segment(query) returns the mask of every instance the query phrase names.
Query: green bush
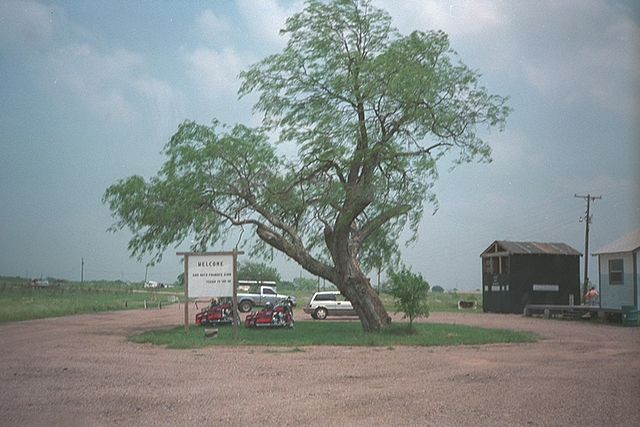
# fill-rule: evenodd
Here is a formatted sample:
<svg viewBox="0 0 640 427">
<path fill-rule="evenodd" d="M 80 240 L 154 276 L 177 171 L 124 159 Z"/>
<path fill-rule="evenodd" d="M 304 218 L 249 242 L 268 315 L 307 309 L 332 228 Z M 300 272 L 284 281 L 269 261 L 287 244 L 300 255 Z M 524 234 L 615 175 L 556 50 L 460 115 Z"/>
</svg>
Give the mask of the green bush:
<svg viewBox="0 0 640 427">
<path fill-rule="evenodd" d="M 429 284 L 424 280 L 420 274 L 413 273 L 404 266 L 398 273 L 393 271 L 389 273 L 390 294 L 393 296 L 396 309 L 396 312 L 404 312 L 404 318 L 409 318 L 409 330 L 413 329 L 413 320 L 417 317 L 427 317 L 429 314 L 429 308 L 427 302 L 427 297 L 429 289 Z"/>
</svg>

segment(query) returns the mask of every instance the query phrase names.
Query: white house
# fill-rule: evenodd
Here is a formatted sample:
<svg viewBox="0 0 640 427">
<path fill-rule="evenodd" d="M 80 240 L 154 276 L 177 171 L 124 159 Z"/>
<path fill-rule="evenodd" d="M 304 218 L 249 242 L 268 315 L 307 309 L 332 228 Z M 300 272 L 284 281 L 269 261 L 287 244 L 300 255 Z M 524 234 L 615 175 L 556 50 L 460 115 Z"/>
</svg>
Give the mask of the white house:
<svg viewBox="0 0 640 427">
<path fill-rule="evenodd" d="M 635 306 L 638 310 L 640 297 L 640 275 L 639 271 L 640 261 L 640 229 L 638 229 L 603 247 L 594 253 L 598 257 L 600 292 L 601 307 L 606 308 L 614 308 L 619 309 L 623 306 Z"/>
</svg>

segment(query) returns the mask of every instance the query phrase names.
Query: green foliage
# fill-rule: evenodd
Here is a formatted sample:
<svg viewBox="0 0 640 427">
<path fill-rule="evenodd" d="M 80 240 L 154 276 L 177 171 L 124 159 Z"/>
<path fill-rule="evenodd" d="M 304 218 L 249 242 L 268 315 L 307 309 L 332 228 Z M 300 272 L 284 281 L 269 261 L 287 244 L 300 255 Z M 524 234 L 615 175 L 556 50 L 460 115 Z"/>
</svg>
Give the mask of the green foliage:
<svg viewBox="0 0 640 427">
<path fill-rule="evenodd" d="M 239 280 L 257 280 L 281 282 L 281 276 L 275 267 L 269 266 L 263 263 L 247 262 L 239 263 L 237 271 Z"/>
<path fill-rule="evenodd" d="M 298 321 L 293 329 L 280 328 L 274 329 L 250 329 L 239 327 L 239 340 L 233 340 L 231 327 L 220 327 L 216 338 L 206 338 L 201 327 L 191 327 L 187 334 L 182 326 L 166 330 L 150 331 L 131 336 L 130 340 L 137 343 L 150 343 L 178 349 L 187 349 L 221 345 L 271 346 L 297 348 L 305 346 L 327 345 L 334 346 L 364 346 L 389 347 L 405 345 L 418 346 L 478 345 L 496 343 L 534 342 L 537 338 L 533 333 L 475 327 L 460 325 L 434 324 L 417 323 L 412 333 L 407 333 L 407 329 L 401 325 L 394 325 L 380 333 L 365 333 L 357 322 Z"/>
<path fill-rule="evenodd" d="M 224 239 L 231 225 L 241 225 L 248 222 L 235 221 L 233 213 L 242 210 L 246 202 L 239 195 L 249 193 L 256 198 L 266 187 L 258 182 L 268 182 L 278 168 L 278 160 L 271 145 L 266 142 L 266 137 L 262 132 L 239 125 L 227 131 L 215 122 L 210 127 L 187 121 L 182 123 L 164 150 L 167 160 L 156 177 L 151 178 L 148 182 L 139 176 L 131 176 L 107 188 L 103 199 L 118 219 L 109 230 L 116 231 L 128 227 L 134 234 L 129 243 L 129 251 L 140 260 L 143 255 L 149 253 L 154 255 L 154 261 L 161 259 L 161 253 L 169 245 L 182 242 L 189 236 L 196 236 L 192 250 L 204 250 L 212 242 Z"/>
<path fill-rule="evenodd" d="M 436 285 L 432 287 L 431 290 L 433 293 L 444 293 L 444 288 L 438 285 Z"/>
<path fill-rule="evenodd" d="M 390 294 L 393 296 L 397 312 L 403 312 L 405 318 L 409 318 L 409 329 L 412 329 L 414 318 L 423 316 L 426 317 L 429 315 L 429 308 L 427 302 L 429 287 L 428 283 L 424 280 L 420 274 L 412 273 L 408 268 L 403 268 L 398 272 L 390 271 L 389 278 L 390 285 L 389 290 Z"/>
</svg>

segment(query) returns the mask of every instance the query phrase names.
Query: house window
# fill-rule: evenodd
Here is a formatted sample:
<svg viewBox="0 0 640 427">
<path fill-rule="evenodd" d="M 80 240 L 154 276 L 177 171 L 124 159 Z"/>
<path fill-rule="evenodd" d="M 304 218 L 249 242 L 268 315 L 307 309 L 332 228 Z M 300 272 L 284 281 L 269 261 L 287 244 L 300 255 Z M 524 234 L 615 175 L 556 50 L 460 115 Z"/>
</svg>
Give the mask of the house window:
<svg viewBox="0 0 640 427">
<path fill-rule="evenodd" d="M 505 256 L 504 257 L 500 257 L 500 273 L 503 274 L 509 274 L 509 258 Z"/>
<path fill-rule="evenodd" d="M 483 259 L 484 265 L 484 272 L 492 275 L 505 274 L 509 274 L 509 258 L 505 256 L 501 257 L 488 257 Z"/>
<path fill-rule="evenodd" d="M 610 259 L 609 262 L 609 281 L 610 285 L 620 285 L 624 284 L 624 280 L 623 261 L 622 259 Z"/>
<path fill-rule="evenodd" d="M 491 258 L 488 257 L 483 259 L 483 267 L 484 273 L 491 274 L 493 273 L 492 266 L 492 258 Z"/>
</svg>

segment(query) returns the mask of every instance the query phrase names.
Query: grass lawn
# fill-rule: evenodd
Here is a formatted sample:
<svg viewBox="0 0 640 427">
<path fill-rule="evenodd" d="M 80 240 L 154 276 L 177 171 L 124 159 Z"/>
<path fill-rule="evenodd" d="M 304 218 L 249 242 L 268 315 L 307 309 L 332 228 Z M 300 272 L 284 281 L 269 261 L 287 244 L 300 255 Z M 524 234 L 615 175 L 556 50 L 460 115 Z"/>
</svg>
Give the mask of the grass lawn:
<svg viewBox="0 0 640 427">
<path fill-rule="evenodd" d="M 156 306 L 160 303 L 167 304 L 167 296 L 156 294 L 152 292 L 133 291 L 132 289 L 113 287 L 78 285 L 59 285 L 46 288 L 34 288 L 26 287 L 22 284 L 11 284 L 1 283 L 0 288 L 0 323 L 4 322 L 55 317 L 77 314 L 128 309 L 143 308 L 146 300 L 149 305 Z"/>
<path fill-rule="evenodd" d="M 203 327 L 192 326 L 187 334 L 182 326 L 164 330 L 149 331 L 129 337 L 131 341 L 138 343 L 149 343 L 177 349 L 187 349 L 218 345 L 245 345 L 299 347 L 319 345 L 354 346 L 383 346 L 390 347 L 403 345 L 421 346 L 476 345 L 495 343 L 535 342 L 537 337 L 532 333 L 457 325 L 418 323 L 414 325 L 415 333 L 408 332 L 406 323 L 396 323 L 382 333 L 364 333 L 359 322 L 337 321 L 298 321 L 293 329 L 281 328 L 271 328 L 247 329 L 243 325 L 239 326 L 239 340 L 233 340 L 231 325 L 220 326 L 218 336 L 213 338 L 205 337 Z"/>
</svg>

